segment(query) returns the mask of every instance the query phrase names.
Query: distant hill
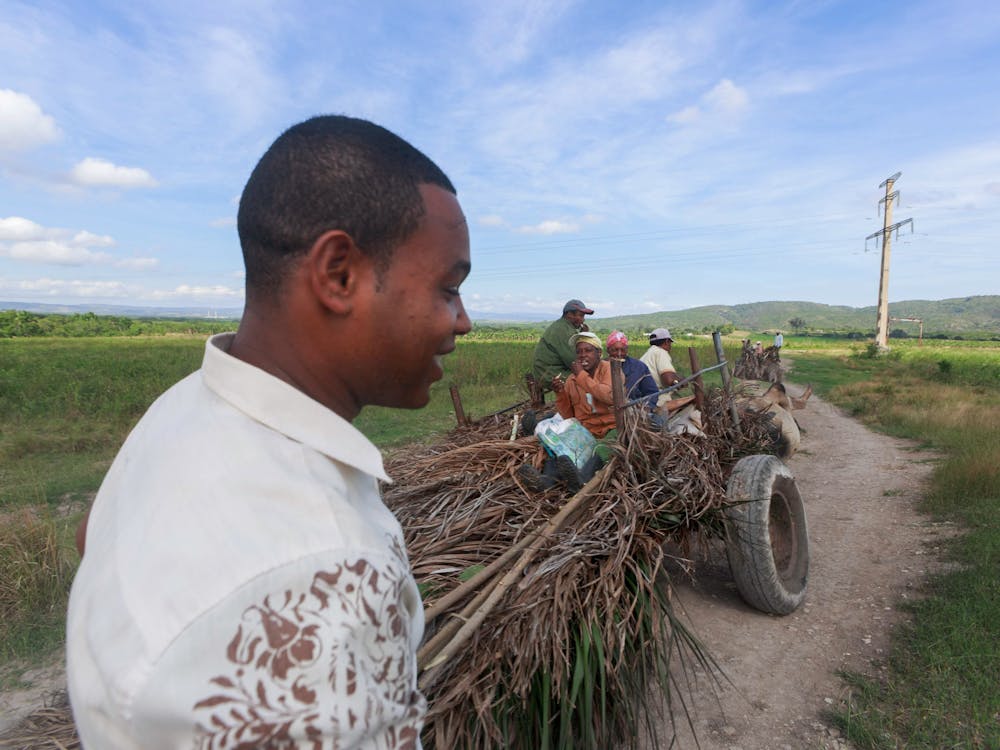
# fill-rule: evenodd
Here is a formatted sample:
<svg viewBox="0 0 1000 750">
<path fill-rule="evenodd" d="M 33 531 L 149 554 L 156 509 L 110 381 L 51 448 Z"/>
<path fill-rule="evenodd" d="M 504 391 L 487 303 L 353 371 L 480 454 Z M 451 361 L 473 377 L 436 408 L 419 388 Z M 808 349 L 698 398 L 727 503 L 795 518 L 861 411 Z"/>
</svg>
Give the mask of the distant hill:
<svg viewBox="0 0 1000 750">
<path fill-rule="evenodd" d="M 700 330 L 731 324 L 737 330 L 760 331 L 781 330 L 790 332 L 789 320 L 797 317 L 804 320 L 808 331 L 875 331 L 877 310 L 875 306 L 857 308 L 800 301 L 769 301 L 729 306 L 717 305 L 647 314 L 594 319 L 592 325 L 596 329 L 649 330 L 658 326 L 667 326 L 673 331 Z M 890 317 L 923 319 L 925 335 L 964 333 L 972 333 L 1000 335 L 1000 295 L 988 295 L 935 301 L 921 300 L 902 301 L 888 304 Z M 890 330 L 900 328 L 912 334 L 917 332 L 916 324 L 890 320 Z"/>
<path fill-rule="evenodd" d="M 595 330 L 650 330 L 655 327 L 666 326 L 677 332 L 710 330 L 730 325 L 739 330 L 757 331 L 790 330 L 789 319 L 800 318 L 806 322 L 806 330 L 814 332 L 875 331 L 876 306 L 857 308 L 800 301 L 768 301 L 729 306 L 715 305 L 645 314 L 591 319 Z M 913 300 L 889 303 L 890 317 L 923 319 L 925 335 L 944 334 L 972 334 L 1000 337 L 1000 295 L 984 295 L 935 301 Z M 90 312 L 100 315 L 127 316 L 137 318 L 191 318 L 240 320 L 242 308 L 145 307 L 114 305 L 65 305 L 0 301 L 0 310 L 21 310 L 41 314 L 79 314 Z M 537 327 L 550 322 L 538 320 L 536 315 L 521 313 L 506 314 L 482 313 L 469 310 L 470 317 L 479 325 L 510 324 Z M 891 321 L 890 330 L 900 328 L 913 335 L 917 330 L 917 324 Z"/>
</svg>

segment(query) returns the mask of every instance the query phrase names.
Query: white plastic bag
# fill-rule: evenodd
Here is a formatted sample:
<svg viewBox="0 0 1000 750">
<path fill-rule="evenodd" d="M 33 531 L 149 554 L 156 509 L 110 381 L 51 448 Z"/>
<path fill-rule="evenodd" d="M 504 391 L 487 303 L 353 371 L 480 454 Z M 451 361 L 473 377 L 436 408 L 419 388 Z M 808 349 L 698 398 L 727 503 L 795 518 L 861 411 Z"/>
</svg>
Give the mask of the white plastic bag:
<svg viewBox="0 0 1000 750">
<path fill-rule="evenodd" d="M 591 433 L 576 418 L 564 419 L 557 414 L 552 417 L 541 421 L 536 425 L 535 434 L 548 453 L 554 456 L 565 455 L 573 460 L 578 469 L 582 469 L 589 459 L 593 456 L 597 441 Z"/>
</svg>

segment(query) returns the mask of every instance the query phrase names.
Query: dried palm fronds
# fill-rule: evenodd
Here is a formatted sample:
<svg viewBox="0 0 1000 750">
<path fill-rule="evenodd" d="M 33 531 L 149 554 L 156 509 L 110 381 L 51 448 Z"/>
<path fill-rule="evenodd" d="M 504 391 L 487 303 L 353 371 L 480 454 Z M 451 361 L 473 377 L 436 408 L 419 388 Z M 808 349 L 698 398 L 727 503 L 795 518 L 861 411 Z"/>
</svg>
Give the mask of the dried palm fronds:
<svg viewBox="0 0 1000 750">
<path fill-rule="evenodd" d="M 427 692 L 431 708 L 423 738 L 428 747 L 600 748 L 638 740 L 646 714 L 647 685 L 655 681 L 669 689 L 671 659 L 696 659 L 711 670 L 710 659 L 674 616 L 670 603 L 670 585 L 663 570 L 666 541 L 687 545 L 695 532 L 721 533 L 727 469 L 741 456 L 758 452 L 770 440 L 764 420 L 751 414 L 742 419 L 740 437 L 731 429 L 727 396 L 718 390 L 708 396 L 704 412 L 708 436 L 670 436 L 655 430 L 631 410 L 609 465 L 572 499 L 557 490 L 533 495 L 518 483 L 514 469 L 534 457 L 538 444 L 532 437 L 509 441 L 509 422 L 479 427 L 478 442 L 468 442 L 462 430 L 438 444 L 393 460 L 387 468 L 398 482 L 385 490 L 385 500 L 402 522 L 414 571 L 428 606 L 428 636 L 420 652 L 421 687 Z"/>
</svg>

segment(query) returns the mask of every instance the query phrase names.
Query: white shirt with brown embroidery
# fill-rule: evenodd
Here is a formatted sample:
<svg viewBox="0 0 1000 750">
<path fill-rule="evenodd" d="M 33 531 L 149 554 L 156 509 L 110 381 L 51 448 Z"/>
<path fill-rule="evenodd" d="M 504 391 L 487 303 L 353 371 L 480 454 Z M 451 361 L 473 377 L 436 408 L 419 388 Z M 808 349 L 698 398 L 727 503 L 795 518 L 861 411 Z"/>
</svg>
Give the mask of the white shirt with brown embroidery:
<svg viewBox="0 0 1000 750">
<path fill-rule="evenodd" d="M 67 638 L 68 683 L 76 724 L 86 749 L 221 748 L 417 748 L 426 705 L 416 686 L 415 650 L 423 634 L 423 610 L 405 553 L 399 524 L 381 501 L 377 481 L 386 479 L 379 451 L 350 424 L 289 385 L 225 353 L 231 333 L 209 340 L 202 368 L 162 395 L 133 430 L 109 471 L 94 504 L 87 532 L 87 550 L 71 592 Z"/>
</svg>

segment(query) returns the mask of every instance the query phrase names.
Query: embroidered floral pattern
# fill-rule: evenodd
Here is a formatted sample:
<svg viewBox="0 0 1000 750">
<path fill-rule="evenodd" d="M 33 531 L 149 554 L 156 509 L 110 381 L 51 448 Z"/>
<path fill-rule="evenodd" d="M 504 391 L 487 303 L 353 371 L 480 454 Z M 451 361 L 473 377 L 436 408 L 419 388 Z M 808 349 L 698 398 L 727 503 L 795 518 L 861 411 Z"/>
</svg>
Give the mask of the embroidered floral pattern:
<svg viewBox="0 0 1000 750">
<path fill-rule="evenodd" d="M 315 573 L 308 591 L 266 596 L 261 603 L 247 608 L 226 650 L 226 660 L 235 666 L 231 674 L 212 677 L 213 692 L 195 704 L 195 710 L 201 717 L 198 747 L 202 750 L 286 749 L 300 747 L 335 748 L 367 739 L 366 747 L 390 750 L 411 750 L 417 747 L 426 701 L 413 687 L 415 664 L 406 615 L 400 602 L 406 578 L 399 573 L 406 561 L 397 543 L 392 550 L 403 565 L 377 567 L 362 557 Z"/>
</svg>

